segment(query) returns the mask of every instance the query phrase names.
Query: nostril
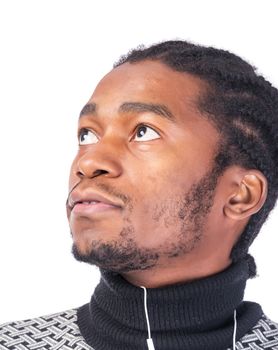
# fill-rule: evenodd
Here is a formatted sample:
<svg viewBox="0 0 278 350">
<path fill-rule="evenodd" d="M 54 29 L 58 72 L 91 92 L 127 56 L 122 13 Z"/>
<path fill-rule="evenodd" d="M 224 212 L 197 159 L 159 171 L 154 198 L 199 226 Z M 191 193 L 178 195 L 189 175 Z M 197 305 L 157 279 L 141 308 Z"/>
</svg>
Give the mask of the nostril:
<svg viewBox="0 0 278 350">
<path fill-rule="evenodd" d="M 108 174 L 108 171 L 99 169 L 95 171 L 94 172 L 92 175 L 92 177 L 96 177 L 102 175 Z"/>
<path fill-rule="evenodd" d="M 76 174 L 77 176 L 82 177 L 85 175 L 80 171 L 77 171 Z"/>
<path fill-rule="evenodd" d="M 91 177 L 88 173 L 88 175 L 83 173 L 82 171 L 77 171 L 77 176 L 81 178 L 87 176 L 85 177 L 90 177 L 92 178 L 102 175 L 108 174 L 109 172 L 104 170 L 98 169 L 94 171 L 91 175 Z"/>
</svg>

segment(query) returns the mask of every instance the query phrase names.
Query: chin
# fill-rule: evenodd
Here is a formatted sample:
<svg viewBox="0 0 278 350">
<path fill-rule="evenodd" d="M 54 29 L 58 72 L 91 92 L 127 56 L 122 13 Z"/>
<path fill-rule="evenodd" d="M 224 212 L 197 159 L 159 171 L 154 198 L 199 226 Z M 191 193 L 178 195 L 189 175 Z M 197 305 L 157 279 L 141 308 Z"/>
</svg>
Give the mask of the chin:
<svg viewBox="0 0 278 350">
<path fill-rule="evenodd" d="M 72 248 L 72 253 L 74 257 L 77 261 L 84 262 L 92 264 L 91 261 L 90 257 L 91 255 L 91 251 L 89 247 L 81 244 L 75 243 L 73 243 Z"/>
</svg>

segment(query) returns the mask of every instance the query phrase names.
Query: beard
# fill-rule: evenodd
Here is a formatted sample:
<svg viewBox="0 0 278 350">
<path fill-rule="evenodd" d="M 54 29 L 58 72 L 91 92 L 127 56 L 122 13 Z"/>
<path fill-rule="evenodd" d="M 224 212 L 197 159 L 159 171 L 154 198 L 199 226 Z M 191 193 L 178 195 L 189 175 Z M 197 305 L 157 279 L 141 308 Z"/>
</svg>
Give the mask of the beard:
<svg viewBox="0 0 278 350">
<path fill-rule="evenodd" d="M 164 228 L 173 233 L 167 241 L 155 248 L 140 247 L 135 239 L 136 235 L 136 231 L 130 220 L 126 219 L 126 225 L 121 231 L 117 240 L 106 241 L 98 240 L 92 240 L 90 249 L 85 252 L 81 252 L 75 242 L 72 247 L 72 253 L 76 260 L 98 266 L 103 269 L 119 273 L 125 273 L 136 270 L 143 270 L 150 269 L 158 265 L 161 258 L 176 258 L 189 253 L 198 245 L 202 238 L 205 223 L 208 215 L 214 202 L 214 197 L 218 179 L 221 173 L 220 167 L 214 163 L 214 167 L 207 172 L 197 183 L 193 184 L 187 192 L 176 197 L 163 202 L 153 208 L 152 219 L 158 223 L 163 222 Z M 98 185 L 111 194 L 116 192 L 104 185 Z M 133 202 L 129 200 L 130 208 Z M 127 197 L 118 193 L 118 196 Z"/>
</svg>

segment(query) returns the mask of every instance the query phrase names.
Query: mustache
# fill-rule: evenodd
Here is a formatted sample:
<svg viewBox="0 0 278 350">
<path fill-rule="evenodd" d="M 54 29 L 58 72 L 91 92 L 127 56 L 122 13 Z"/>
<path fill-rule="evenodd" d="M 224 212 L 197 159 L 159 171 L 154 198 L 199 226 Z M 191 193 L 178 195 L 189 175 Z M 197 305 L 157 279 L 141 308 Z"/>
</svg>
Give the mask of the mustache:
<svg viewBox="0 0 278 350">
<path fill-rule="evenodd" d="M 102 183 L 95 183 L 91 186 L 94 187 L 96 187 L 102 190 L 103 195 L 107 194 L 119 199 L 126 205 L 130 203 L 131 201 L 131 197 L 127 195 L 120 192 L 113 187 L 109 185 Z M 82 186 L 82 179 L 72 186 L 72 187 L 69 191 L 68 196 L 67 194 L 66 204 L 68 207 L 69 203 L 69 197 L 75 188 L 77 188 L 79 185 Z M 91 185 L 87 185 L 87 187 L 89 186 Z"/>
</svg>

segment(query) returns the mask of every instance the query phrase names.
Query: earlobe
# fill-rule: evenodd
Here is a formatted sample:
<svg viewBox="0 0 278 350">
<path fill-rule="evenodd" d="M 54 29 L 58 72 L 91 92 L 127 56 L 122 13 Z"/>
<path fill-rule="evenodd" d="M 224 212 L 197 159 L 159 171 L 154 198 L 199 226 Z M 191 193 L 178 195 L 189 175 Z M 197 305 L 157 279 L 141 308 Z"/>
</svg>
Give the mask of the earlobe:
<svg viewBox="0 0 278 350">
<path fill-rule="evenodd" d="M 241 220 L 249 217 L 259 211 L 262 207 L 265 202 L 267 195 L 267 180 L 261 172 L 257 170 L 249 170 L 242 178 L 236 189 L 227 200 L 225 205 L 224 210 L 225 215 L 235 220 Z"/>
</svg>

